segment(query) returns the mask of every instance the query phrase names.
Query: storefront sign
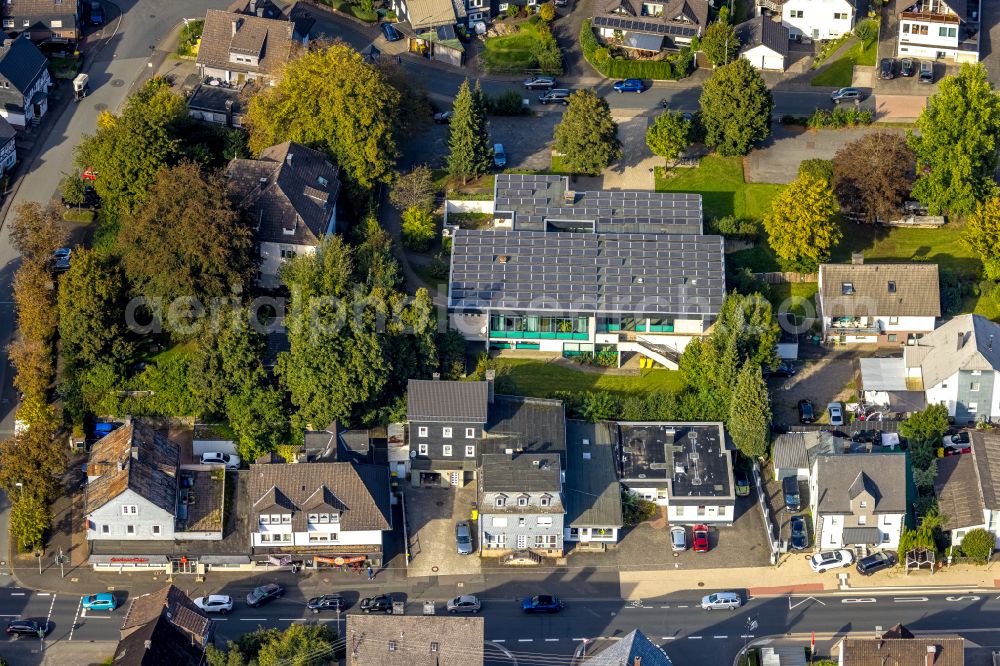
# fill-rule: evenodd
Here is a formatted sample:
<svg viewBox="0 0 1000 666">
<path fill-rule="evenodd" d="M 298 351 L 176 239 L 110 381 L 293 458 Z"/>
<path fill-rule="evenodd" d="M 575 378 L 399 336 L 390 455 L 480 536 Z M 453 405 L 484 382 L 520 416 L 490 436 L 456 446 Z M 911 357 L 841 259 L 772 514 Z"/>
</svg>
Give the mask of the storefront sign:
<svg viewBox="0 0 1000 666">
<path fill-rule="evenodd" d="M 112 563 L 133 563 L 137 564 L 142 563 L 142 564 L 149 563 L 149 558 L 133 557 L 111 557 L 109 561 Z"/>
<path fill-rule="evenodd" d="M 346 564 L 351 564 L 363 562 L 367 559 L 366 556 L 340 557 L 336 557 L 332 558 L 328 557 L 316 556 L 313 560 L 318 563 L 332 564 L 338 566 L 342 566 Z"/>
</svg>

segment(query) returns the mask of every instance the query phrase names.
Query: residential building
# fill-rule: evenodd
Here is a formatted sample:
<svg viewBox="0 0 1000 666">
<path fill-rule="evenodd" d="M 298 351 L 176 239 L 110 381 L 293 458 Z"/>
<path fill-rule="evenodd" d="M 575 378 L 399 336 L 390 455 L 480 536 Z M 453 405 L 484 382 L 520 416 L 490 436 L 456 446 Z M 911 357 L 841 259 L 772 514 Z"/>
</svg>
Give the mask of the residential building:
<svg viewBox="0 0 1000 666">
<path fill-rule="evenodd" d="M 351 614 L 347 615 L 345 650 L 347 666 L 484 666 L 484 621 L 483 617 L 446 615 L 442 616 L 397 616 Z"/>
<path fill-rule="evenodd" d="M 11 124 L 4 119 L 0 117 L 0 173 L 5 173 L 13 169 L 16 165 L 17 160 L 16 145 L 16 131 Z"/>
<path fill-rule="evenodd" d="M 702 36 L 708 24 L 710 3 L 706 0 L 606 0 L 597 5 L 591 24 L 596 33 L 604 42 L 646 54 L 657 53 L 663 50 L 677 50 L 690 44 L 693 38 Z"/>
<path fill-rule="evenodd" d="M 811 479 L 816 459 L 822 456 L 847 455 L 858 455 L 896 451 L 900 450 L 898 432 L 882 432 L 881 443 L 855 442 L 849 438 L 836 435 L 832 431 L 816 429 L 802 432 L 791 432 L 778 435 L 772 446 L 772 462 L 776 479 L 780 480 L 788 476 L 794 476 L 802 482 Z"/>
<path fill-rule="evenodd" d="M 392 0 L 392 7 L 399 22 L 407 24 L 402 28 L 417 34 L 428 32 L 439 27 L 452 27 L 461 20 L 466 20 L 466 3 L 462 0 Z M 489 7 L 487 0 L 469 0 L 469 6 L 473 9 L 488 13 Z"/>
<path fill-rule="evenodd" d="M 725 293 L 723 238 L 701 235 L 701 201 L 699 195 L 624 191 L 574 192 L 564 176 L 497 174 L 492 229 L 458 230 L 453 238 L 448 301 L 451 327 L 488 348 L 553 351 L 570 356 L 585 353 L 639 353 L 669 368 L 676 368 L 680 353 L 690 340 L 706 334 L 718 313 Z"/>
<path fill-rule="evenodd" d="M 727 447 L 722 423 L 662 422 L 620 422 L 618 426 L 619 474 L 622 484 L 630 491 L 642 498 L 668 508 L 669 522 L 680 524 L 731 524 L 735 517 L 735 490 L 731 456 Z"/>
<path fill-rule="evenodd" d="M 958 635 L 924 636 L 916 637 L 902 625 L 897 624 L 887 631 L 873 635 L 869 633 L 851 633 L 840 640 L 835 650 L 838 655 L 838 666 L 885 666 L 892 664 L 922 666 L 964 666 L 964 639 Z"/>
<path fill-rule="evenodd" d="M 907 485 L 908 471 L 906 455 L 899 453 L 873 453 L 868 455 L 823 455 L 816 458 L 810 478 L 809 495 L 816 549 L 851 548 L 864 552 L 874 549 L 897 549 L 907 510 Z"/>
<path fill-rule="evenodd" d="M 274 85 L 290 57 L 293 40 L 294 23 L 290 21 L 266 18 L 260 16 L 210 9 L 206 14 L 201 42 L 196 62 L 199 75 L 203 78 L 217 79 L 228 84 L 242 85 L 249 82 Z"/>
<path fill-rule="evenodd" d="M 852 31 L 856 12 L 855 3 L 850 0 L 756 0 L 756 7 L 779 17 L 782 24 L 788 28 L 791 39 L 826 40 L 835 39 Z"/>
<path fill-rule="evenodd" d="M 3 32 L 26 34 L 32 42 L 51 41 L 75 42 L 81 37 L 79 3 L 75 0 L 5 0 L 0 10 Z"/>
<path fill-rule="evenodd" d="M 614 451 L 617 431 L 613 424 L 605 423 L 594 424 L 575 420 L 567 423 L 567 448 L 564 493 L 566 504 L 564 540 L 568 542 L 579 542 L 579 548 L 595 548 L 603 550 L 607 545 L 616 545 L 623 522 L 621 487 L 615 470 Z"/>
<path fill-rule="evenodd" d="M 37 124 L 47 111 L 49 88 L 53 85 L 48 68 L 48 60 L 42 53 L 25 35 L 15 38 L 4 38 L 0 47 L 0 117 L 16 128 L 23 128 L 29 124 Z"/>
<path fill-rule="evenodd" d="M 898 34 L 897 51 L 899 57 L 918 58 L 940 60 L 945 59 L 960 63 L 975 63 L 979 61 L 980 51 L 980 14 L 981 2 L 977 0 L 895 0 L 892 8 L 898 19 Z"/>
<path fill-rule="evenodd" d="M 563 555 L 565 506 L 563 498 L 562 475 L 559 456 L 551 454 L 487 454 L 482 457 L 478 494 L 480 555 L 485 557 L 499 556 L 514 550 L 529 550 L 539 555 L 559 557 Z"/>
<path fill-rule="evenodd" d="M 876 406 L 897 414 L 913 413 L 923 410 L 927 405 L 925 393 L 921 390 L 919 380 L 907 379 L 904 365 L 899 358 L 870 357 L 858 359 L 861 381 L 861 388 L 864 401 L 867 405 Z"/>
<path fill-rule="evenodd" d="M 904 365 L 907 384 L 925 392 L 927 404 L 944 404 L 957 423 L 972 423 L 1000 418 L 1000 382 L 996 379 L 1000 370 L 1000 326 L 980 315 L 965 314 L 956 317 L 904 349 L 904 358 L 894 360 Z"/>
<path fill-rule="evenodd" d="M 203 663 L 205 648 L 211 644 L 215 624 L 181 590 L 171 584 L 158 591 L 132 598 L 121 629 L 121 639 L 115 652 L 114 663 L 129 666 L 199 666 Z"/>
<path fill-rule="evenodd" d="M 598 653 L 584 659 L 583 666 L 671 666 L 672 662 L 663 650 L 650 641 L 641 630 L 635 629 Z"/>
<path fill-rule="evenodd" d="M 920 337 L 934 330 L 936 318 L 941 315 L 938 265 L 933 263 L 865 264 L 859 253 L 850 264 L 824 264 L 819 267 L 818 306 L 822 320 L 823 338 L 842 344 L 867 343 L 895 346 L 911 344 Z"/>
<path fill-rule="evenodd" d="M 314 564 L 332 564 L 335 557 L 358 561 L 367 560 L 377 565 L 382 563 L 383 533 L 392 529 L 391 498 L 388 470 L 384 466 L 360 465 L 349 462 L 316 462 L 288 464 L 254 464 L 250 466 L 249 479 L 251 546 L 258 551 L 277 555 L 290 554 L 312 557 Z"/>
<path fill-rule="evenodd" d="M 764 646 L 760 648 L 760 666 L 808 666 L 808 662 L 806 658 L 806 649 L 801 646 Z"/>
<path fill-rule="evenodd" d="M 768 16 L 761 15 L 737 25 L 735 29 L 741 44 L 739 55 L 761 70 L 784 71 L 787 65 L 787 61 L 789 42 L 789 30 L 783 23 Z"/>
<path fill-rule="evenodd" d="M 944 517 L 943 529 L 949 531 L 952 544 L 959 545 L 970 530 L 981 528 L 994 533 L 996 547 L 1000 548 L 1000 476 L 1000 434 L 992 430 L 975 430 L 970 433 L 971 453 L 944 457 L 938 460 L 934 486 L 938 501 L 940 515 Z"/>
<path fill-rule="evenodd" d="M 196 119 L 228 127 L 242 127 L 245 111 L 240 99 L 240 91 L 234 88 L 199 84 L 187 101 L 190 116 Z"/>
<path fill-rule="evenodd" d="M 284 262 L 301 254 L 313 254 L 324 236 L 336 232 L 337 199 L 340 191 L 339 168 L 322 153 L 291 141 L 266 148 L 257 159 L 234 159 L 227 167 L 231 198 L 253 229 L 260 256 L 258 283 L 265 288 L 280 287 L 279 271 Z"/>
</svg>

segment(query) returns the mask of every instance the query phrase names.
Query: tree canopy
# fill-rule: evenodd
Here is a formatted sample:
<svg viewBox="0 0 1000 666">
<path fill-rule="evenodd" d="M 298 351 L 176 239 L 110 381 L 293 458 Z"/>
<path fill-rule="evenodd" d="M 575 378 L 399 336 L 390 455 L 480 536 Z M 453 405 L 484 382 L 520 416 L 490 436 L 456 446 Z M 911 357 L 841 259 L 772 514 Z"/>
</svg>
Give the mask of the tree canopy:
<svg viewBox="0 0 1000 666">
<path fill-rule="evenodd" d="M 833 188 L 842 208 L 853 212 L 860 216 L 864 222 L 871 223 L 896 219 L 911 189 L 915 165 L 915 157 L 904 138 L 898 134 L 882 131 L 877 131 L 863 136 L 839 149 L 833 161 Z"/>
<path fill-rule="evenodd" d="M 739 58 L 716 69 L 705 83 L 700 99 L 701 119 L 706 131 L 705 143 L 725 156 L 746 155 L 755 143 L 770 135 L 770 122 L 773 105 L 773 99 L 759 71 L 746 59 Z"/>
<path fill-rule="evenodd" d="M 132 346 L 128 340 L 124 314 L 127 297 L 127 287 L 121 267 L 112 260 L 92 250 L 78 248 L 73 254 L 70 268 L 59 281 L 59 329 L 62 353 L 68 362 L 87 364 L 106 362 L 120 368 L 132 353 Z"/>
<path fill-rule="evenodd" d="M 828 182 L 806 173 L 784 188 L 773 201 L 771 212 L 764 216 L 764 226 L 771 247 L 786 270 L 813 271 L 829 258 L 831 250 L 839 241 L 843 234 L 835 217 L 838 207 Z"/>
<path fill-rule="evenodd" d="M 434 183 L 431 169 L 426 165 L 418 165 L 407 173 L 398 175 L 393 183 L 389 196 L 390 201 L 398 210 L 403 211 L 412 207 L 429 210 L 433 206 L 436 189 Z"/>
<path fill-rule="evenodd" d="M 478 83 L 472 89 L 466 79 L 461 85 L 452 107 L 453 116 L 450 121 L 448 167 L 451 177 L 461 178 L 464 183 L 469 179 L 478 177 L 489 172 L 493 165 L 493 149 L 490 141 L 489 122 L 486 116 L 486 101 Z"/>
<path fill-rule="evenodd" d="M 948 429 L 948 414 L 946 406 L 939 404 L 928 405 L 925 410 L 911 415 L 907 420 L 900 424 L 899 433 L 909 441 L 912 464 L 915 468 L 927 468 L 936 455 L 936 451 L 942 438 Z"/>
<path fill-rule="evenodd" d="M 579 90 L 568 97 L 568 105 L 562 119 L 555 129 L 555 150 L 562 155 L 564 168 L 574 173 L 598 175 L 614 161 L 620 158 L 622 154 L 621 145 L 617 136 L 617 124 L 613 119 L 607 101 L 590 90 Z"/>
<path fill-rule="evenodd" d="M 669 162 L 681 157 L 690 145 L 691 141 L 691 121 L 678 112 L 666 111 L 657 117 L 647 130 L 646 137 L 647 145 L 654 154 L 665 158 Z"/>
<path fill-rule="evenodd" d="M 763 378 L 760 365 L 755 363 L 745 363 L 739 370 L 731 399 L 727 428 L 737 448 L 747 457 L 759 457 L 766 454 L 770 431 L 771 409 L 768 388 Z"/>
<path fill-rule="evenodd" d="M 28 201 L 18 204 L 10 226 L 9 235 L 11 244 L 26 261 L 48 262 L 55 250 L 65 245 L 69 235 L 61 221 L 59 211 L 52 205 L 44 207 L 35 202 Z"/>
<path fill-rule="evenodd" d="M 983 271 L 986 278 L 993 280 L 1000 280 L 1000 198 L 992 197 L 984 201 L 978 203 L 967 221 L 963 233 L 963 241 L 973 250 L 983 263 Z"/>
<path fill-rule="evenodd" d="M 720 19 L 707 27 L 700 41 L 701 50 L 713 65 L 717 67 L 731 62 L 737 57 L 741 43 L 732 25 L 727 21 L 722 19 L 720 13 Z"/>
</svg>

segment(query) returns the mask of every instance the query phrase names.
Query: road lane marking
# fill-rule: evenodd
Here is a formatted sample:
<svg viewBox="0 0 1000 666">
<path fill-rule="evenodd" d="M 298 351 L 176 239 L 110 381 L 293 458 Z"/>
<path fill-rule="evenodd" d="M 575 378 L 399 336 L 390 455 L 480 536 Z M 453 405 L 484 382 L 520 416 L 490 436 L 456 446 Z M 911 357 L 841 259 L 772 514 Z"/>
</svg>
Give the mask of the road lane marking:
<svg viewBox="0 0 1000 666">
<path fill-rule="evenodd" d="M 212 619 L 215 621 L 228 621 L 228 618 L 223 618 L 222 618 L 217 617 Z"/>
<path fill-rule="evenodd" d="M 699 640 L 703 638 L 702 636 L 688 636 L 687 638 L 690 640 Z"/>
<path fill-rule="evenodd" d="M 518 639 L 519 644 L 520 643 L 529 642 L 533 642 L 533 639 L 527 638 L 529 639 Z"/>
<path fill-rule="evenodd" d="M 43 593 L 39 592 L 41 593 L 36 593 L 36 596 L 43 597 L 51 596 L 51 593 L 46 593 L 48 592 Z"/>
<path fill-rule="evenodd" d="M 557 642 L 560 640 L 557 638 L 546 638 L 545 641 L 548 642 Z"/>
<path fill-rule="evenodd" d="M 589 639 L 583 638 L 573 638 L 570 640 L 577 641 L 586 641 Z"/>
<path fill-rule="evenodd" d="M 741 635 L 740 638 L 747 639 L 752 639 L 756 636 L 754 635 Z"/>
<path fill-rule="evenodd" d="M 678 608 L 687 608 L 690 606 L 686 605 L 679 605 Z"/>
<path fill-rule="evenodd" d="M 76 613 L 73 620 L 68 638 L 71 642 L 73 636 L 82 607 L 82 598 L 81 596 Z"/>
<path fill-rule="evenodd" d="M 953 601 L 978 601 L 982 598 L 978 596 L 973 596 L 950 596 L 946 597 L 946 601 L 952 602 Z"/>
<path fill-rule="evenodd" d="M 676 636 L 665 636 L 661 637 L 661 640 L 672 640 L 676 639 Z"/>
<path fill-rule="evenodd" d="M 262 622 L 268 620 L 265 618 L 239 618 L 243 621 L 249 621 Z"/>
<path fill-rule="evenodd" d="M 716 639 L 726 639 L 729 637 L 726 635 L 714 635 L 713 638 Z"/>
<path fill-rule="evenodd" d="M 788 599 L 789 607 L 789 611 L 805 603 L 810 600 L 815 601 L 825 606 L 826 603 L 814 597 L 810 596 L 803 599 L 797 603 L 792 604 L 792 598 L 790 595 Z"/>
<path fill-rule="evenodd" d="M 11 596 L 26 596 L 26 593 L 22 592 L 15 592 L 11 593 Z"/>
<path fill-rule="evenodd" d="M 897 603 L 911 603 L 924 602 L 928 601 L 928 597 L 897 597 L 892 600 Z"/>
<path fill-rule="evenodd" d="M 870 597 L 866 598 L 847 598 L 841 599 L 841 604 L 866 603 L 876 603 L 877 601 L 875 598 Z"/>
<path fill-rule="evenodd" d="M 668 609 L 671 607 L 668 605 L 662 605 L 661 608 L 664 609 Z"/>
<path fill-rule="evenodd" d="M 507 641 L 504 639 L 495 639 L 489 642 L 498 643 L 504 643 Z"/>
</svg>

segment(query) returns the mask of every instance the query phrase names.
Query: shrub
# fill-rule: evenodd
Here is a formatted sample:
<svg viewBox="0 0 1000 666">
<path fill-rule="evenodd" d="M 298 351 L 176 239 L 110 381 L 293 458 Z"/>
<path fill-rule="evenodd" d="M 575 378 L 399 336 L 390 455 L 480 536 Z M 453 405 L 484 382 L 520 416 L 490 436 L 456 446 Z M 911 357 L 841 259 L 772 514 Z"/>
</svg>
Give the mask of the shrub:
<svg viewBox="0 0 1000 666">
<path fill-rule="evenodd" d="M 808 174 L 816 178 L 831 182 L 833 178 L 833 164 L 831 160 L 827 160 L 816 158 L 813 159 L 803 160 L 800 164 L 797 175 L 802 176 Z"/>
<path fill-rule="evenodd" d="M 93 210 L 85 209 L 68 209 L 63 214 L 63 218 L 65 221 L 83 224 L 90 224 L 95 218 L 95 213 Z"/>
<path fill-rule="evenodd" d="M 423 251 L 427 249 L 437 233 L 436 223 L 431 212 L 414 207 L 405 210 L 402 216 L 402 238 L 404 246 L 411 250 L 418 251 Z"/>
<path fill-rule="evenodd" d="M 623 521 L 625 526 L 632 527 L 652 518 L 656 513 L 656 506 L 654 502 L 642 499 L 637 495 L 627 490 L 622 490 Z"/>
<path fill-rule="evenodd" d="M 183 56 L 193 54 L 193 50 L 195 45 L 202 35 L 204 24 L 204 20 L 196 20 L 192 21 L 188 21 L 182 28 L 179 36 L 177 54 Z"/>
<path fill-rule="evenodd" d="M 854 29 L 855 36 L 866 46 L 871 44 L 878 38 L 879 26 L 878 22 L 872 19 L 866 19 L 859 22 Z"/>
<path fill-rule="evenodd" d="M 838 107 L 831 111 L 823 109 L 817 109 L 809 118 L 806 124 L 810 129 L 829 128 L 839 128 L 871 125 L 874 120 L 874 115 L 871 109 L 863 109 Z"/>
<path fill-rule="evenodd" d="M 547 2 L 539 6 L 538 15 L 544 22 L 550 22 L 554 20 L 556 15 L 554 6 L 551 2 Z"/>
<path fill-rule="evenodd" d="M 961 550 L 965 556 L 985 564 L 989 559 L 994 551 L 995 539 L 994 534 L 982 528 L 977 528 L 968 532 L 963 539 L 961 543 Z"/>
<path fill-rule="evenodd" d="M 515 18 L 519 15 L 520 7 L 514 3 L 510 3 L 506 11 L 508 18 Z"/>
<path fill-rule="evenodd" d="M 686 47 L 669 59 L 652 61 L 648 60 L 639 61 L 620 57 L 612 57 L 607 48 L 602 46 L 592 30 L 591 22 L 588 18 L 582 22 L 579 38 L 582 53 L 591 66 L 606 77 L 619 79 L 634 78 L 661 80 L 674 80 L 682 78 L 689 73 L 693 62 L 693 48 Z"/>
<path fill-rule="evenodd" d="M 760 230 L 760 223 L 756 220 L 749 218 L 741 218 L 734 216 L 724 216 L 724 217 L 712 219 L 709 223 L 709 228 L 712 232 L 720 234 L 728 237 L 752 240 L 758 237 Z"/>
</svg>

